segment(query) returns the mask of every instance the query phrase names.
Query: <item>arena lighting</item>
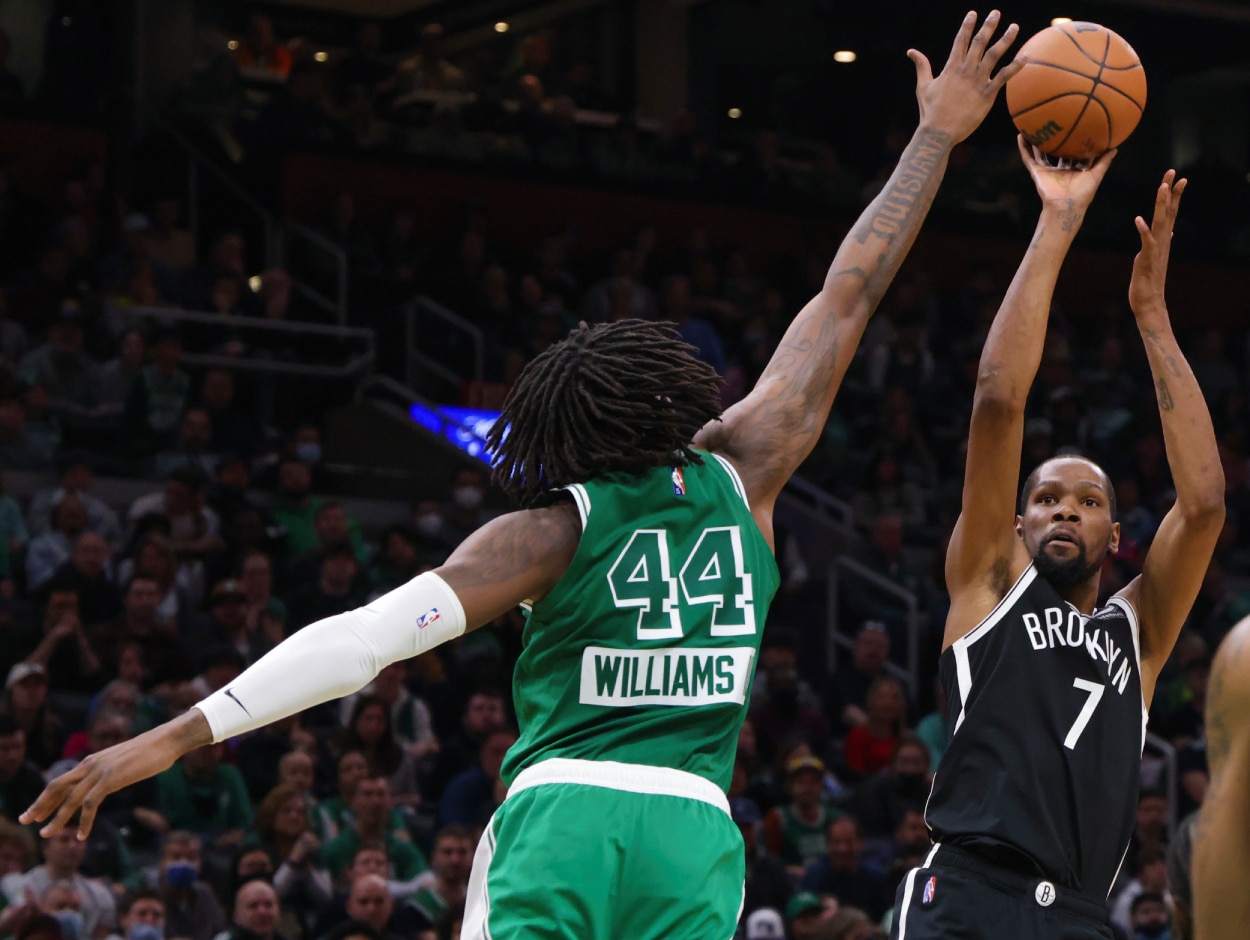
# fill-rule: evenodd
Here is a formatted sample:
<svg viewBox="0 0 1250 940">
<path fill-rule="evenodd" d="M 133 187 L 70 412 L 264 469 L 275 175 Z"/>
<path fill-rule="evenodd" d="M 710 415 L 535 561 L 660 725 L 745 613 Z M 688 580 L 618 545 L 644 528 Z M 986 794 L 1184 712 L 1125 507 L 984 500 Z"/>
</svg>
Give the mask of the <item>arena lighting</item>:
<svg viewBox="0 0 1250 940">
<path fill-rule="evenodd" d="M 1068 17 L 1054 17 L 1051 21 L 1051 26 L 1057 26 L 1073 22 L 1072 18 Z"/>
<path fill-rule="evenodd" d="M 839 50 L 834 53 L 833 57 L 836 62 L 843 64 L 849 64 L 857 61 L 857 53 L 851 50 Z"/>
<path fill-rule="evenodd" d="M 510 24 L 503 21 L 495 22 L 494 28 L 496 32 L 501 34 L 508 32 L 510 28 Z"/>
<path fill-rule="evenodd" d="M 409 415 L 413 422 L 442 437 L 470 456 L 490 464 L 492 459 L 485 446 L 485 439 L 494 423 L 498 420 L 500 412 L 486 409 L 475 409 L 447 406 L 429 406 L 419 402 L 410 404 Z"/>
<path fill-rule="evenodd" d="M 735 120 L 741 118 L 742 114 L 741 108 L 733 107 L 727 110 L 728 117 Z"/>
<path fill-rule="evenodd" d="M 262 289 L 262 277 L 255 275 L 248 279 L 248 287 L 252 292 L 257 293 Z"/>
<path fill-rule="evenodd" d="M 227 44 L 227 48 L 232 51 L 234 51 L 238 49 L 239 44 L 237 40 L 230 40 Z"/>
<path fill-rule="evenodd" d="M 320 63 L 323 63 L 327 61 L 329 57 L 327 52 L 323 51 L 317 51 L 314 55 L 314 60 Z"/>
</svg>

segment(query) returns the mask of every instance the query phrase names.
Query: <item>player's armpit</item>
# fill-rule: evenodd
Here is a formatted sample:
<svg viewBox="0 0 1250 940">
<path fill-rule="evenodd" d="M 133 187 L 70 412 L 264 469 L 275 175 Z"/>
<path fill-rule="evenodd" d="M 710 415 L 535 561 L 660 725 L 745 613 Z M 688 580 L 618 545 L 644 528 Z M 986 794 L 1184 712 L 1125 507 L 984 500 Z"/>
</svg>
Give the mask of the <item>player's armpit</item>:
<svg viewBox="0 0 1250 940">
<path fill-rule="evenodd" d="M 572 499 L 562 499 L 548 507 L 513 512 L 493 520 L 470 535 L 436 572 L 453 590 L 464 609 L 467 630 L 474 630 L 524 602 L 540 600 L 560 580 L 576 552 L 581 533 L 580 519 Z"/>
</svg>

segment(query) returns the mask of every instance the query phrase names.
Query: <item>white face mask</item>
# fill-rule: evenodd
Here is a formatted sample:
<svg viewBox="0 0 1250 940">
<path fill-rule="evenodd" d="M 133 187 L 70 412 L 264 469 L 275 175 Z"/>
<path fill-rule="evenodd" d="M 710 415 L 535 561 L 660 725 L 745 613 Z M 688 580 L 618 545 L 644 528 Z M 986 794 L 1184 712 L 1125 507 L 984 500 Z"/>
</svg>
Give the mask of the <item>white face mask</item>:
<svg viewBox="0 0 1250 940">
<path fill-rule="evenodd" d="M 482 490 L 474 486 L 464 486 L 455 489 L 452 494 L 453 501 L 460 509 L 471 510 L 479 508 L 484 498 L 484 494 Z"/>
<path fill-rule="evenodd" d="M 437 513 L 427 513 L 418 517 L 416 521 L 416 526 L 419 533 L 426 537 L 432 537 L 438 534 L 442 526 L 442 517 Z"/>
</svg>

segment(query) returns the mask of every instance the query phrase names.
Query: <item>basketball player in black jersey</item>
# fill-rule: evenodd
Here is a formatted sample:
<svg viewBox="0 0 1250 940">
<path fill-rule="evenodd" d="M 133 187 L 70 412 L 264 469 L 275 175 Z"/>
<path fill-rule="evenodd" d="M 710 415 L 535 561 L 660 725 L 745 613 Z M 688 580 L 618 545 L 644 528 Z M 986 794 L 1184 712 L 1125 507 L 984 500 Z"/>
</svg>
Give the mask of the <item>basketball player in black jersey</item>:
<svg viewBox="0 0 1250 940">
<path fill-rule="evenodd" d="M 1224 481 L 1212 423 L 1198 386 L 1172 334 L 1163 295 L 1172 228 L 1185 182 L 1168 171 L 1157 193 L 1152 225 L 1137 219 L 1141 243 L 1128 295 L 1153 374 L 1176 497 L 1151 546 L 1141 575 L 1097 611 L 1100 567 L 1120 541 L 1112 485 L 1101 467 L 1081 457 L 1055 457 L 1032 470 L 1016 503 L 1026 399 L 1040 362 L 1053 290 L 1062 263 L 1114 153 L 1105 154 L 1087 170 L 1050 168 L 1032 157 L 1021 140 L 1020 149 L 1044 205 L 1036 233 L 991 328 L 982 354 L 971 423 L 962 507 L 945 562 L 951 600 L 939 670 L 950 704 L 953 735 L 935 778 L 926 814 L 935 844 L 920 868 L 908 873 L 898 890 L 892 936 L 899 940 L 1109 938 L 1106 901 L 1132 833 L 1147 710 L 1159 674 L 1202 583 L 1224 516 Z"/>
</svg>

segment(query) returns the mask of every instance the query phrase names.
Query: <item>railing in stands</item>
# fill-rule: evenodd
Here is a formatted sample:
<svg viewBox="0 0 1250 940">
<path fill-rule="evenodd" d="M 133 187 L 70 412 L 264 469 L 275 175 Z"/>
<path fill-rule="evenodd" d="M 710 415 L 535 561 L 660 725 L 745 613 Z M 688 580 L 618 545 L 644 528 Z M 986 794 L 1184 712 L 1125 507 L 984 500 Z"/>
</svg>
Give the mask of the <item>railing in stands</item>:
<svg viewBox="0 0 1250 940">
<path fill-rule="evenodd" d="M 347 323 L 349 296 L 349 268 L 346 253 L 342 247 L 318 232 L 290 219 L 284 219 L 277 228 L 276 263 L 282 266 L 292 278 L 293 287 L 301 296 L 333 316 L 341 327 Z M 312 282 L 321 284 L 324 280 L 314 272 L 305 271 L 303 266 L 306 261 L 321 267 L 314 259 L 317 254 L 327 256 L 335 274 L 327 286 L 331 293 L 325 293 Z"/>
<path fill-rule="evenodd" d="M 410 301 L 405 312 L 405 378 L 409 387 L 431 392 L 427 378 L 432 377 L 441 382 L 439 399 L 458 403 L 463 385 L 466 381 L 481 381 L 485 368 L 485 341 L 482 329 L 423 294 Z"/>
<path fill-rule="evenodd" d="M 135 306 L 129 309 L 123 317 L 124 326 L 131 326 L 147 319 L 169 324 L 198 324 L 257 337 L 277 335 L 304 340 L 319 337 L 336 342 L 342 349 L 342 363 L 323 363 L 250 355 L 232 355 L 225 353 L 183 351 L 182 360 L 188 364 L 200 366 L 221 366 L 237 371 L 279 375 L 303 375 L 326 378 L 348 378 L 371 373 L 376 359 L 375 332 L 368 329 L 187 311 L 173 308 Z"/>
<path fill-rule="evenodd" d="M 828 631 L 827 666 L 831 674 L 836 669 L 839 648 L 851 649 L 855 637 L 839 631 L 839 599 L 844 588 L 843 575 L 849 575 L 860 582 L 861 589 L 864 581 L 874 589 L 894 597 L 899 601 L 904 613 L 906 647 L 905 652 L 905 666 L 901 667 L 892 662 L 887 663 L 886 669 L 903 683 L 912 701 L 918 701 L 919 685 L 919 647 L 922 616 L 916 595 L 893 581 L 846 555 L 838 555 L 829 565 L 827 624 Z"/>
<path fill-rule="evenodd" d="M 1176 748 L 1163 738 L 1149 731 L 1145 738 L 1145 751 L 1153 750 L 1161 756 L 1165 766 L 1165 788 L 1167 796 L 1168 812 L 1167 824 L 1169 841 L 1176 834 L 1179 790 L 1177 755 Z"/>
</svg>

